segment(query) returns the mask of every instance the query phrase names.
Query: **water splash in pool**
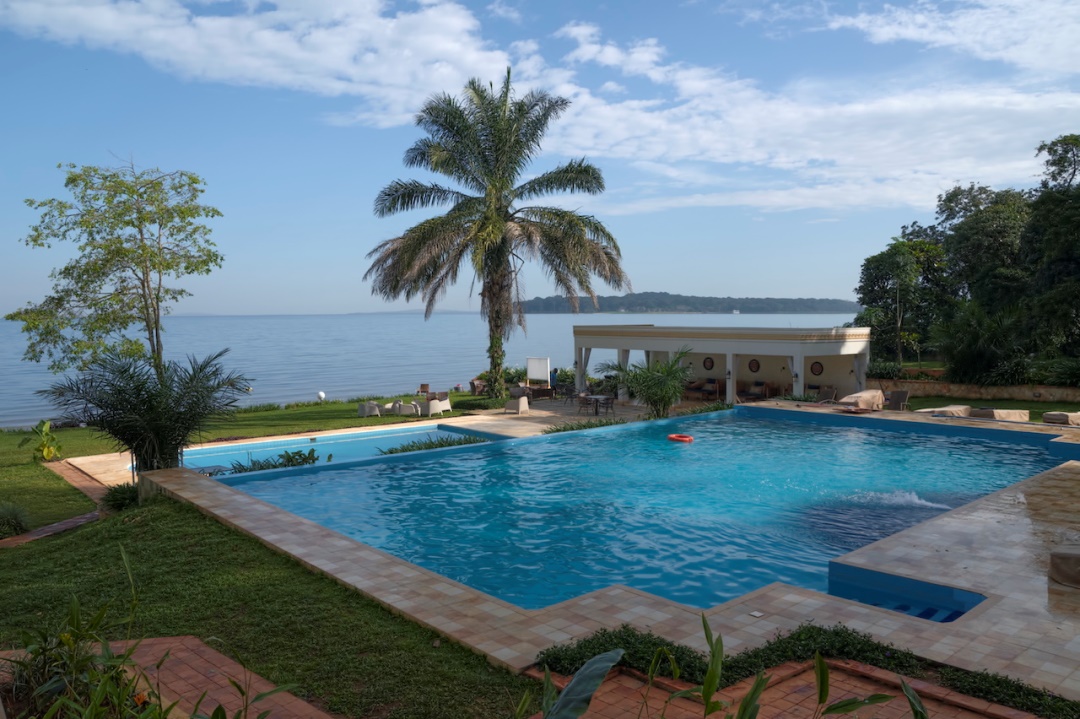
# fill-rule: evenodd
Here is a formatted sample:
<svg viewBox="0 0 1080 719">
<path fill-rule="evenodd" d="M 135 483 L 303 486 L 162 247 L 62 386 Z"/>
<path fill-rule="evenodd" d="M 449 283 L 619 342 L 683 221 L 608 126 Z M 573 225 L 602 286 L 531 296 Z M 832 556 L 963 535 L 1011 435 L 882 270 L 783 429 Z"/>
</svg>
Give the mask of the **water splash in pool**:
<svg viewBox="0 0 1080 719">
<path fill-rule="evenodd" d="M 879 506 L 912 507 L 920 507 L 947 510 L 953 509 L 949 505 L 928 501 L 921 498 L 913 491 L 896 490 L 891 492 L 864 492 L 849 497 L 850 501 L 860 504 Z"/>
</svg>

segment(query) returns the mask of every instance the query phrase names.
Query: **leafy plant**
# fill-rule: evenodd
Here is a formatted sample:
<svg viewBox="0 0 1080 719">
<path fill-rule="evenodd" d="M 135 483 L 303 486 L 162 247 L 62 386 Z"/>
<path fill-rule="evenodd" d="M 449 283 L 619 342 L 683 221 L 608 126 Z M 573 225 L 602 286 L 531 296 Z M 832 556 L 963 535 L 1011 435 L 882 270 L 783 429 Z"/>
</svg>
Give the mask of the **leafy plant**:
<svg viewBox="0 0 1080 719">
<path fill-rule="evenodd" d="M 864 707 L 887 702 L 894 698 L 892 695 L 875 694 L 862 698 L 853 697 L 841 700 L 832 704 L 828 704 L 830 689 L 828 666 L 819 653 L 815 653 L 814 660 L 814 668 L 817 691 L 817 701 L 818 705 L 812 719 L 818 719 L 825 714 L 846 714 L 855 712 Z M 915 694 L 908 688 L 911 692 L 909 699 L 914 698 L 921 708 L 921 702 Z"/>
<path fill-rule="evenodd" d="M 109 487 L 102 499 L 102 504 L 112 511 L 119 512 L 139 504 L 138 486 L 134 483 L 126 483 Z"/>
<path fill-rule="evenodd" d="M 159 370 L 146 357 L 128 357 L 113 353 L 104 355 L 76 377 L 66 379 L 38 392 L 53 402 L 64 414 L 65 419 L 82 422 L 133 453 L 137 472 L 179 467 L 181 449 L 196 435 L 203 431 L 211 419 L 229 415 L 237 400 L 248 393 L 250 383 L 243 375 L 225 371 L 220 361 L 229 350 L 223 350 L 200 360 L 189 356 L 187 367 L 170 360 Z"/>
<path fill-rule="evenodd" d="M 454 408 L 463 411 L 473 411 L 493 409 L 502 409 L 506 403 L 506 398 L 492 398 L 480 396 L 466 396 L 454 401 Z"/>
<path fill-rule="evenodd" d="M 598 365 L 598 371 L 609 373 L 615 377 L 618 384 L 627 388 L 630 393 L 649 407 L 648 418 L 663 418 L 667 417 L 671 407 L 678 403 L 693 370 L 682 362 L 691 350 L 687 346 L 672 354 L 668 360 L 630 365 L 626 367 L 616 362 L 606 362 Z"/>
<path fill-rule="evenodd" d="M 385 449 L 378 448 L 378 452 L 382 455 L 387 455 L 457 446 L 469 445 L 489 442 L 488 440 L 480 437 L 465 435 L 454 437 L 435 437 L 411 441 L 393 448 Z"/>
<path fill-rule="evenodd" d="M 1072 387 L 1080 387 L 1080 358 L 1060 358 L 1048 362 L 1043 369 L 1043 382 L 1050 385 Z"/>
<path fill-rule="evenodd" d="M 30 521 L 29 513 L 22 506 L 7 502 L 0 502 L 0 539 L 19 535 L 29 531 Z"/>
<path fill-rule="evenodd" d="M 548 426 L 542 430 L 542 434 L 550 434 L 596 428 L 623 424 L 627 423 L 625 419 L 611 418 L 602 418 L 592 420 L 574 421 Z"/>
<path fill-rule="evenodd" d="M 867 378 L 882 379 L 899 379 L 903 374 L 903 366 L 901 362 L 896 362 L 880 360 L 873 360 L 868 363 L 866 374 Z"/>
<path fill-rule="evenodd" d="M 253 459 L 246 464 L 238 461 L 232 463 L 230 472 L 236 474 L 275 469 L 313 465 L 317 463 L 320 457 L 313 447 L 306 452 L 302 450 L 284 451 L 275 458 Z M 332 462 L 333 454 L 327 454 L 326 463 Z"/>
<path fill-rule="evenodd" d="M 34 458 L 38 461 L 51 461 L 59 458 L 62 448 L 57 438 L 51 431 L 51 422 L 47 420 L 41 420 L 31 430 L 34 434 L 23 439 L 18 446 L 22 447 L 37 440 L 37 444 L 34 448 Z"/>
<path fill-rule="evenodd" d="M 612 667 L 619 661 L 623 654 L 622 649 L 615 649 L 591 658 L 576 672 L 572 680 L 561 693 L 557 693 L 549 672 L 545 671 L 541 707 L 544 719 L 577 719 L 587 710 L 593 695 L 599 687 Z M 514 715 L 516 719 L 524 719 L 528 714 L 528 709 L 531 703 L 531 693 L 527 691 L 519 702 Z"/>
</svg>

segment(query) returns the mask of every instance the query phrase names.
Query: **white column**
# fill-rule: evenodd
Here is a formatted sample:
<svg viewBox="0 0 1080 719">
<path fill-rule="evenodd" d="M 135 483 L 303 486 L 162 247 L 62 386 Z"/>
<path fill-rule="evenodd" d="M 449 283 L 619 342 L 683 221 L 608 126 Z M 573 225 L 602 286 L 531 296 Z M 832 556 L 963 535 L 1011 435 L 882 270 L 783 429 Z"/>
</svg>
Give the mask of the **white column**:
<svg viewBox="0 0 1080 719">
<path fill-rule="evenodd" d="M 726 393 L 725 402 L 729 404 L 734 404 L 736 400 L 736 374 L 735 359 L 738 356 L 732 353 L 726 353 L 726 365 L 727 369 L 726 376 Z"/>
<path fill-rule="evenodd" d="M 630 362 L 630 349 L 620 349 L 618 351 L 617 360 L 619 365 L 624 368 L 628 367 Z M 629 396 L 628 389 L 620 385 L 618 389 L 618 397 L 620 401 L 629 401 Z"/>
</svg>

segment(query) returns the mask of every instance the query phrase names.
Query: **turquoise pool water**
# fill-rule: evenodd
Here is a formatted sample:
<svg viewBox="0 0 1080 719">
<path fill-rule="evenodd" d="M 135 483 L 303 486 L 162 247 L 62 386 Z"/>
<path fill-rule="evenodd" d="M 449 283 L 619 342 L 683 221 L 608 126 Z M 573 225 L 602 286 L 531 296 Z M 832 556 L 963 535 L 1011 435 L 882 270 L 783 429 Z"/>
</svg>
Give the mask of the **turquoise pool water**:
<svg viewBox="0 0 1080 719">
<path fill-rule="evenodd" d="M 428 439 L 473 436 L 491 440 L 504 439 L 499 436 L 442 425 L 424 425 L 420 426 L 399 426 L 381 430 L 292 438 L 253 443 L 212 445 L 188 450 L 184 452 L 184 466 L 197 470 L 218 467 L 229 467 L 234 462 L 248 464 L 254 459 L 264 460 L 277 457 L 284 452 L 299 450 L 305 452 L 314 448 L 320 462 L 325 462 L 331 455 L 334 462 L 341 463 L 380 456 L 380 449 L 384 450 L 394 448 L 406 443 Z"/>
<path fill-rule="evenodd" d="M 238 489 L 376 547 L 522 607 L 538 608 L 613 584 L 624 584 L 696 607 L 709 607 L 775 581 L 826 591 L 828 560 L 1061 463 L 1047 449 L 1045 436 L 1032 439 L 1033 444 L 995 442 L 954 433 L 925 434 L 860 428 L 856 423 L 827 424 L 767 418 L 742 410 L 686 419 L 644 423 L 363 462 L 248 475 L 225 481 Z M 692 445 L 666 440 L 670 432 L 694 435 Z"/>
</svg>

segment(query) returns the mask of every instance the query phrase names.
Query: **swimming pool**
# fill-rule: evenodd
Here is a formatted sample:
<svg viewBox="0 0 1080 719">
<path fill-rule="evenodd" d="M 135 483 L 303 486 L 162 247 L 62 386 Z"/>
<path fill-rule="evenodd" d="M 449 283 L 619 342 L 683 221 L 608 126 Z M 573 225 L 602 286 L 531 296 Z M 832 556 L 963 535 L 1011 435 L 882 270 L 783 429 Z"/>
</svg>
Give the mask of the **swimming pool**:
<svg viewBox="0 0 1080 719">
<path fill-rule="evenodd" d="M 1009 432 L 1010 443 L 992 441 L 993 431 L 934 429 L 934 434 L 886 429 L 867 429 L 841 419 L 776 420 L 743 408 L 730 412 L 433 452 L 424 457 L 404 456 L 227 479 L 231 486 L 356 539 L 525 608 L 539 608 L 612 584 L 624 584 L 696 607 L 709 607 L 775 581 L 826 591 L 830 559 L 1062 462 L 1047 449 L 1047 436 Z M 693 444 L 670 442 L 665 437 L 676 432 L 694 435 Z"/>
<path fill-rule="evenodd" d="M 184 466 L 199 471 L 228 468 L 235 462 L 248 465 L 254 460 L 263 460 L 277 457 L 284 452 L 315 450 L 320 462 L 326 462 L 331 457 L 336 464 L 381 456 L 379 451 L 394 448 L 406 443 L 420 440 L 469 436 L 492 440 L 502 440 L 503 436 L 440 424 L 439 425 L 399 426 L 384 429 L 338 434 L 306 436 L 259 442 L 212 445 L 186 450 L 183 457 Z"/>
</svg>

